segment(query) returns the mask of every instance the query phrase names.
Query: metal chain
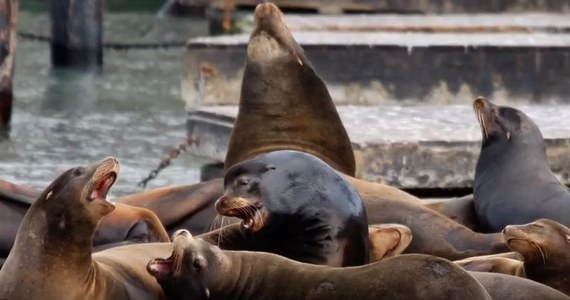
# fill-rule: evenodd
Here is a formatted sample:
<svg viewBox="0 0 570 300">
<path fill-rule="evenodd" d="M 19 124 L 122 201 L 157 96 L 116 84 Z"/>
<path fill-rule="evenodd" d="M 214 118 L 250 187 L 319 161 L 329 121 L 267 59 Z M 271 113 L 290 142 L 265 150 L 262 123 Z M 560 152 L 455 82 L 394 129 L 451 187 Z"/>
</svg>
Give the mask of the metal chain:
<svg viewBox="0 0 570 300">
<path fill-rule="evenodd" d="M 141 50 L 148 49 L 171 48 L 180 48 L 185 46 L 187 42 L 179 41 L 173 41 L 171 42 L 142 43 L 129 43 L 109 42 L 105 42 L 101 45 L 104 49 L 117 50 L 134 50 L 136 49 Z M 18 36 L 25 39 L 44 42 L 50 42 L 52 37 L 22 31 L 18 31 Z"/>
<path fill-rule="evenodd" d="M 163 158 L 159 164 L 157 168 L 153 169 L 147 177 L 137 184 L 139 186 L 145 188 L 150 181 L 157 177 L 160 171 L 169 166 L 172 162 L 175 159 L 183 152 L 185 152 L 186 148 L 191 145 L 199 145 L 199 140 L 192 138 L 187 138 L 182 142 L 180 143 L 171 150 L 168 155 Z"/>
</svg>

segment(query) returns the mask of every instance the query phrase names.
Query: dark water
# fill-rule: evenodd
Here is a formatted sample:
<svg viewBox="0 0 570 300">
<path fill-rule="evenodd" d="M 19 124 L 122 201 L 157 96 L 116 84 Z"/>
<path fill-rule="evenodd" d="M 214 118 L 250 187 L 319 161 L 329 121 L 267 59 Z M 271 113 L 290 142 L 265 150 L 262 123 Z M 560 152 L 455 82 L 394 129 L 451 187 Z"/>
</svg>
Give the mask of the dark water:
<svg viewBox="0 0 570 300">
<path fill-rule="evenodd" d="M 99 73 L 85 73 L 77 71 L 51 69 L 49 58 L 49 47 L 47 43 L 19 39 L 17 49 L 14 89 L 15 98 L 11 136 L 9 141 L 0 143 L 0 178 L 41 189 L 63 171 L 73 166 L 95 162 L 109 155 L 117 157 L 121 163 L 121 174 L 112 191 L 114 196 L 143 190 L 137 185 L 171 148 L 185 138 L 185 121 L 186 113 L 180 96 L 181 48 L 161 50 L 106 51 L 104 55 L 104 69 Z M 184 19 L 157 19 L 153 13 L 137 14 L 107 14 L 105 25 L 105 40 L 118 41 L 161 41 L 184 40 L 199 34 L 203 34 L 204 26 L 203 22 Z M 184 154 L 149 184 L 148 188 L 167 185 L 193 183 L 199 180 L 199 160 Z M 22 13 L 19 27 L 25 31 L 44 34 L 50 32 L 47 16 Z"/>
</svg>

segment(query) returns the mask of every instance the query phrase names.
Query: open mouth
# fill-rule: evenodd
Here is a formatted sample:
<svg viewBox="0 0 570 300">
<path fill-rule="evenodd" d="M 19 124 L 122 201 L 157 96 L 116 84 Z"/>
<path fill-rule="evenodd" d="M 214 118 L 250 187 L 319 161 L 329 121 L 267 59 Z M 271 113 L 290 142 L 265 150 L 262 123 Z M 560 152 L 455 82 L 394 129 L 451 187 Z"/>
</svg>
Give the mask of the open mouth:
<svg viewBox="0 0 570 300">
<path fill-rule="evenodd" d="M 110 189 L 114 183 L 118 175 L 114 172 L 109 172 L 96 181 L 94 183 L 88 199 L 90 201 L 97 199 L 106 199 L 108 193 Z"/>
<path fill-rule="evenodd" d="M 260 229 L 264 226 L 265 215 L 264 213 L 262 203 L 253 198 L 253 199 L 236 196 L 231 196 L 225 195 L 216 201 L 215 207 L 217 212 L 221 215 L 231 217 L 235 217 L 243 220 L 242 223 L 243 228 L 250 230 L 256 231 Z"/>
</svg>

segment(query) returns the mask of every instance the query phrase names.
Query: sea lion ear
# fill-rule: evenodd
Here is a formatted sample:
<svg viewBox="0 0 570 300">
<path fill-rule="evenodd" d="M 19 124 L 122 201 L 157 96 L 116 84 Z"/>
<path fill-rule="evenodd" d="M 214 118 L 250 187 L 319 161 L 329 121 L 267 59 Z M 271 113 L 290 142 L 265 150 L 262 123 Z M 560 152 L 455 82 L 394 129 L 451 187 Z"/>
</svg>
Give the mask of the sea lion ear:
<svg viewBox="0 0 570 300">
<path fill-rule="evenodd" d="M 277 168 L 273 165 L 269 164 L 265 166 L 264 173 L 270 170 L 274 170 Z"/>
<path fill-rule="evenodd" d="M 569 242 L 570 244 L 570 235 L 566 234 L 566 238 L 567 242 Z"/>
</svg>

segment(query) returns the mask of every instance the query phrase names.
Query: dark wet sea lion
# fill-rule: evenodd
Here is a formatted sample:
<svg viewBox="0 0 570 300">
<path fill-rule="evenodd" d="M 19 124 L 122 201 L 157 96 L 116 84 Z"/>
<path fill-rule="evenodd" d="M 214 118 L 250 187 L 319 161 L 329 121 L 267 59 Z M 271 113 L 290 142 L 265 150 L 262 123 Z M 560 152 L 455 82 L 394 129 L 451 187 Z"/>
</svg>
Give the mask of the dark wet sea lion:
<svg viewBox="0 0 570 300">
<path fill-rule="evenodd" d="M 466 270 L 471 271 L 483 272 L 498 273 L 526 278 L 522 257 L 514 251 L 502 254 L 490 255 L 471 257 L 453 262 Z"/>
<path fill-rule="evenodd" d="M 216 209 L 219 214 L 243 219 L 242 226 L 252 232 L 259 245 L 257 249 L 247 249 L 275 253 L 298 261 L 335 266 L 348 266 L 361 265 L 368 262 L 368 230 L 366 214 L 361 198 L 354 188 L 349 184 L 333 169 L 322 160 L 310 154 L 298 151 L 284 150 L 260 155 L 252 159 L 243 161 L 235 165 L 227 171 L 224 179 L 225 193 L 216 203 Z"/>
<path fill-rule="evenodd" d="M 524 278 L 512 276 L 504 274 L 480 272 L 467 272 L 483 285 L 489 294 L 494 299 L 523 300 L 534 300 L 538 299 L 545 300 L 568 300 L 570 298 L 564 294 L 552 288 L 534 281 Z"/>
<path fill-rule="evenodd" d="M 117 177 L 119 169 L 118 161 L 112 157 L 90 166 L 73 168 L 63 173 L 46 188 L 28 210 L 20 226 L 14 245 L 0 273 L 0 299 L 159 299 L 164 297 L 155 280 L 145 272 L 141 273 L 140 266 L 132 266 L 120 259 L 107 256 L 100 260 L 91 260 L 92 240 L 95 229 L 101 218 L 115 209 L 114 205 L 106 200 L 106 196 Z M 149 256 L 159 252 L 153 251 Z"/>
<path fill-rule="evenodd" d="M 570 229 L 560 223 L 547 219 L 540 219 L 531 223 L 522 225 L 510 225 L 505 227 L 503 233 L 510 248 L 518 253 L 523 257 L 525 274 L 528 278 L 554 288 L 570 296 Z"/>
<path fill-rule="evenodd" d="M 547 160 L 545 144 L 540 129 L 528 116 L 519 110 L 505 106 L 498 106 L 481 97 L 475 100 L 473 106 L 482 129 L 483 138 L 480 155 L 476 166 L 474 186 L 475 206 L 480 223 L 486 231 L 499 232 L 507 225 L 516 224 L 525 224 L 541 218 L 549 218 L 570 227 L 570 193 L 567 187 L 561 184 L 550 169 Z"/>
<path fill-rule="evenodd" d="M 437 257 L 419 254 L 398 256 L 362 266 L 342 268 L 309 264 L 295 261 L 271 253 L 242 251 L 224 251 L 217 247 L 200 239 L 193 238 L 188 231 L 182 230 L 173 237 L 174 250 L 171 256 L 166 258 L 155 258 L 148 263 L 147 269 L 158 280 L 167 296 L 172 300 L 185 299 L 304 299 L 407 299 L 491 299 L 485 289 L 472 277 L 466 272 L 451 262 Z"/>
</svg>

